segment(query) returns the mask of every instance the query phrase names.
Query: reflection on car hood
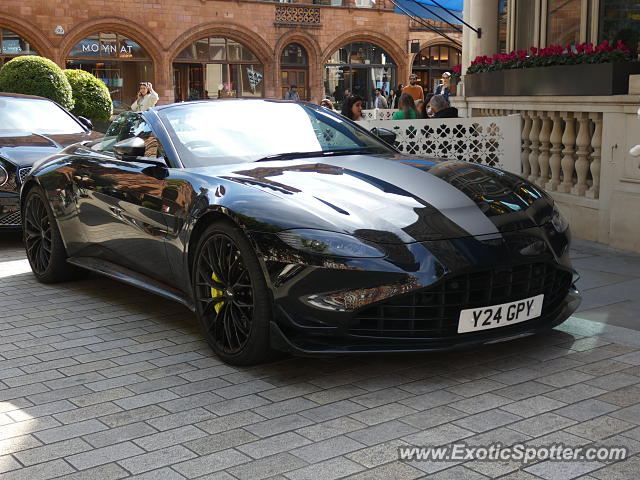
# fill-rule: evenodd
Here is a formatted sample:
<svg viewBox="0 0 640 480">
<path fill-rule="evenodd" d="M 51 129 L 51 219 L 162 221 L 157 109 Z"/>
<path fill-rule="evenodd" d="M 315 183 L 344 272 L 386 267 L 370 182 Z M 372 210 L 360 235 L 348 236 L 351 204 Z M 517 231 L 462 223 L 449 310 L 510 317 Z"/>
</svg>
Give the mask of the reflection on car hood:
<svg viewBox="0 0 640 480">
<path fill-rule="evenodd" d="M 349 156 L 294 161 L 236 165 L 226 178 L 267 191 L 307 210 L 318 226 L 348 233 L 382 243 L 401 243 L 478 235 L 493 235 L 540 225 L 549 219 L 552 207 L 539 190 L 518 177 L 498 170 L 460 161 L 438 161 L 374 155 L 353 155 Z"/>
<path fill-rule="evenodd" d="M 26 132 L 24 133 L 0 134 L 0 156 L 10 161 L 19 167 L 31 166 L 36 161 L 58 152 L 63 148 L 79 141 L 96 138 L 100 135 L 96 132 L 72 134 L 44 135 Z"/>
</svg>

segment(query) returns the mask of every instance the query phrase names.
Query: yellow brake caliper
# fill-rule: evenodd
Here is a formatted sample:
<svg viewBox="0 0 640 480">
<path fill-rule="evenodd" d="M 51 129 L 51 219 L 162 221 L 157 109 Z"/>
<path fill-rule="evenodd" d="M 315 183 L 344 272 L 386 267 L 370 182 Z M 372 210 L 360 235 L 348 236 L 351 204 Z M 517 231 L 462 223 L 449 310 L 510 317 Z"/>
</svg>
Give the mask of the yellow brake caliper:
<svg viewBox="0 0 640 480">
<path fill-rule="evenodd" d="M 224 292 L 221 290 L 212 287 L 211 290 L 211 298 L 215 299 L 216 298 L 222 296 Z M 219 313 L 221 309 L 224 304 L 224 300 L 221 300 L 215 304 L 214 307 L 216 313 Z M 220 279 L 216 276 L 215 272 L 212 272 L 212 279 L 216 282 L 220 283 Z"/>
</svg>

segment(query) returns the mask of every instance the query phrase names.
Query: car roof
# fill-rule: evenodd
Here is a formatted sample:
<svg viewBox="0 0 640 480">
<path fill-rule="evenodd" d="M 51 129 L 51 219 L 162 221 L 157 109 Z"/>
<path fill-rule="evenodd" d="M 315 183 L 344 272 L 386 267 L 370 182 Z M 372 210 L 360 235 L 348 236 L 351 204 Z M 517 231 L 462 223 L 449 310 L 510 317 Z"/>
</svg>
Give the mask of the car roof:
<svg viewBox="0 0 640 480">
<path fill-rule="evenodd" d="M 53 101 L 49 99 L 44 97 L 32 95 L 20 94 L 16 93 L 0 92 L 0 97 L 10 97 L 19 98 L 36 99 L 40 100 Z"/>
</svg>

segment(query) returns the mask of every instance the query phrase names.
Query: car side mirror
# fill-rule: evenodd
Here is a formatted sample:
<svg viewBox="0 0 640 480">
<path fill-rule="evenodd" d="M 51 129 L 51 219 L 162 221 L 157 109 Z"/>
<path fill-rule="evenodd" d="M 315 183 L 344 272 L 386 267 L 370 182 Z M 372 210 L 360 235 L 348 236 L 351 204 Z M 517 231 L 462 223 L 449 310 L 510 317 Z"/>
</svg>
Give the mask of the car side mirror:
<svg viewBox="0 0 640 480">
<path fill-rule="evenodd" d="M 395 146 L 396 134 L 390 130 L 382 128 L 375 127 L 371 129 L 371 132 L 383 141 L 389 145 L 393 147 Z"/>
<path fill-rule="evenodd" d="M 94 127 L 93 126 L 92 122 L 88 118 L 81 116 L 77 116 L 78 120 L 89 130 L 92 131 Z"/>
<path fill-rule="evenodd" d="M 139 137 L 132 137 L 116 143 L 113 147 L 113 151 L 117 159 L 130 161 L 134 160 L 138 157 L 144 156 L 145 150 L 145 143 L 143 139 Z"/>
</svg>

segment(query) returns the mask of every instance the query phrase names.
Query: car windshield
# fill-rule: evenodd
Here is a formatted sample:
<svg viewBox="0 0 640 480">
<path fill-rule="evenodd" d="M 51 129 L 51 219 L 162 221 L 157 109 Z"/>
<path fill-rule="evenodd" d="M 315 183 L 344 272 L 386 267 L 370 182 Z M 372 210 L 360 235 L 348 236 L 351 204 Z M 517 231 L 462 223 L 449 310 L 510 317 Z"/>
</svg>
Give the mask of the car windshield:
<svg viewBox="0 0 640 480">
<path fill-rule="evenodd" d="M 387 145 L 341 116 L 312 105 L 260 100 L 222 100 L 199 103 L 182 104 L 158 111 L 180 155 L 183 164 L 187 167 L 196 167 L 227 163 L 248 162 L 262 160 L 293 158 L 314 152 L 320 156 L 324 153 L 388 153 L 392 151 Z"/>
<path fill-rule="evenodd" d="M 0 97 L 0 133 L 28 132 L 47 135 L 58 134 L 72 134 L 85 132 L 83 127 L 77 122 L 63 109 L 51 101 L 38 99 L 11 97 Z"/>
</svg>

